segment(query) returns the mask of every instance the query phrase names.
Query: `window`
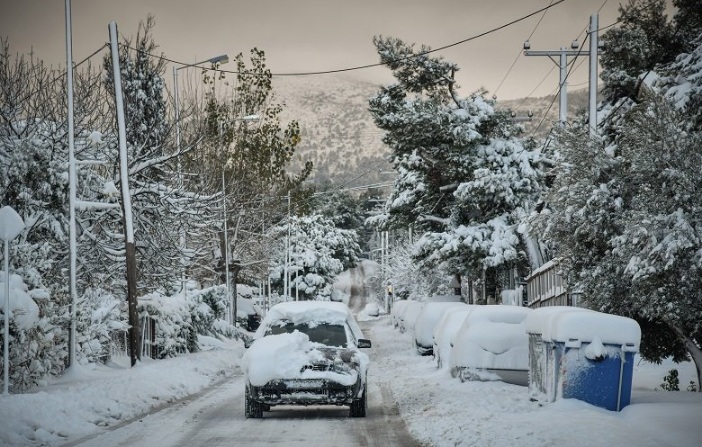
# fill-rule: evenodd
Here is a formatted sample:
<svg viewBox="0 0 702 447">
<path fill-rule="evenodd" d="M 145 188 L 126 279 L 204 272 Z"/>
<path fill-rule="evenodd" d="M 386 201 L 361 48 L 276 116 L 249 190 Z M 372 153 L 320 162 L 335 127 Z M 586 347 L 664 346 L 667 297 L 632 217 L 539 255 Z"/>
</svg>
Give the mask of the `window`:
<svg viewBox="0 0 702 447">
<path fill-rule="evenodd" d="M 281 324 L 274 324 L 267 330 L 267 335 L 272 335 L 286 333 L 292 333 L 296 330 L 308 335 L 310 341 L 323 344 L 330 346 L 346 347 L 348 343 L 347 334 L 345 326 L 340 324 L 318 323 L 311 323 L 295 324 L 291 322 L 281 322 Z"/>
</svg>

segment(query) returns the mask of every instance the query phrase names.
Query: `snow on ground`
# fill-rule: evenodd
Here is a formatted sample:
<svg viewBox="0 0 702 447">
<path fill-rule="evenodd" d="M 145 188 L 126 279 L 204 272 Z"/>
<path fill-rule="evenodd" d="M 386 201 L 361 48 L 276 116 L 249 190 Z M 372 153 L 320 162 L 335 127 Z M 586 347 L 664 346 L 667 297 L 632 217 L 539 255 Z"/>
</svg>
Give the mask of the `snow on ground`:
<svg viewBox="0 0 702 447">
<path fill-rule="evenodd" d="M 702 445 L 702 431 L 698 429 L 702 416 L 702 393 L 651 391 L 659 387 L 668 370 L 673 367 L 681 371 L 681 389 L 684 380 L 694 376 L 694 368 L 691 364 L 677 365 L 652 365 L 642 362 L 635 368 L 632 404 L 619 413 L 605 410 L 573 399 L 563 400 L 545 406 L 529 401 L 527 388 L 500 382 L 462 382 L 451 378 L 448 370 L 438 370 L 432 358 L 419 356 L 414 349 L 411 335 L 394 330 L 389 321 L 378 324 L 374 331 L 375 354 L 372 358 L 371 368 L 393 371 L 387 380 L 411 434 L 419 440 L 433 446 L 593 446 L 697 446 Z M 407 371 L 398 377 L 398 371 Z"/>
<path fill-rule="evenodd" d="M 564 400 L 544 406 L 529 401 L 527 388 L 498 382 L 462 382 L 451 378 L 447 370 L 437 370 L 431 357 L 421 357 L 414 351 L 411 333 L 401 333 L 392 327 L 389 316 L 381 314 L 380 318 L 365 322 L 367 335 L 373 342 L 369 380 L 387 384 L 412 435 L 425 444 L 432 446 L 513 446 L 527 447 L 558 446 L 702 446 L 702 431 L 698 428 L 702 417 L 702 393 L 656 391 L 670 368 L 679 369 L 682 390 L 695 378 L 692 364 L 677 365 L 670 363 L 656 366 L 640 361 L 635 368 L 632 404 L 619 413 L 605 410 L 574 400 Z M 0 446 L 58 446 L 132 419 L 174 401 L 196 393 L 227 377 L 240 374 L 239 366 L 244 350 L 240 342 L 221 343 L 218 349 L 166 360 L 144 361 L 134 369 L 123 363 L 81 368 L 29 394 L 0 396 Z"/>
<path fill-rule="evenodd" d="M 69 370 L 65 375 L 34 391 L 26 394 L 0 395 L 0 445 L 8 447 L 15 446 L 56 446 L 101 431 L 105 427 L 116 425 L 178 400 L 197 393 L 213 383 L 239 372 L 239 363 L 244 350 L 242 342 L 213 343 L 209 337 L 210 346 L 218 344 L 220 348 L 165 360 L 144 360 L 135 368 L 129 368 L 129 359 L 124 357 L 112 364 L 82 366 Z"/>
</svg>

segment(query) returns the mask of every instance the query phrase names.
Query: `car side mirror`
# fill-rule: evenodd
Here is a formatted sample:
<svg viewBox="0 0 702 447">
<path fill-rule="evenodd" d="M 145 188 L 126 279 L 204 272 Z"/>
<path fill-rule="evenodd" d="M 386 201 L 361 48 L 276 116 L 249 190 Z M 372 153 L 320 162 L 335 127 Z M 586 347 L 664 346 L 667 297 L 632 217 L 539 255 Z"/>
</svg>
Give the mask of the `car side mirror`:
<svg viewBox="0 0 702 447">
<path fill-rule="evenodd" d="M 371 340 L 367 339 L 359 339 L 358 342 L 358 348 L 371 348 Z"/>
</svg>

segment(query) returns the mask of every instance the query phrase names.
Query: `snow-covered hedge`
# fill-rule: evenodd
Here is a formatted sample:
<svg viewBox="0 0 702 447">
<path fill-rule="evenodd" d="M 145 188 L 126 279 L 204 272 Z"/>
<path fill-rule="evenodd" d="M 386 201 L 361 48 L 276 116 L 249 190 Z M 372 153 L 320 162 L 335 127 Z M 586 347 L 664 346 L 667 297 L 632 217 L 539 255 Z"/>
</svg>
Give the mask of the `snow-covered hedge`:
<svg viewBox="0 0 702 447">
<path fill-rule="evenodd" d="M 226 311 L 226 287 L 219 285 L 184 295 L 167 296 L 158 292 L 151 293 L 139 298 L 138 307 L 140 320 L 146 317 L 156 320 L 155 335 L 155 343 L 158 349 L 157 358 L 165 358 L 172 357 L 185 353 L 198 351 L 198 335 L 243 339 L 246 335 L 223 319 Z"/>
<path fill-rule="evenodd" d="M 53 326 L 47 316 L 47 309 L 52 305 L 47 291 L 40 288 L 30 289 L 19 275 L 11 274 L 9 278 L 10 286 L 10 292 L 9 335 L 10 389 L 14 392 L 26 390 L 37 384 L 52 371 L 58 369 L 63 370 L 62 364 L 65 351 L 60 350 L 64 346 L 56 346 L 55 340 L 62 340 L 58 335 L 60 329 Z M 0 317 L 4 322 L 5 314 L 5 286 L 6 277 L 5 272 L 0 271 Z M 4 344 L 4 330 L 0 335 L 0 345 Z M 4 358 L 0 358 L 0 369 L 4 368 Z"/>
</svg>

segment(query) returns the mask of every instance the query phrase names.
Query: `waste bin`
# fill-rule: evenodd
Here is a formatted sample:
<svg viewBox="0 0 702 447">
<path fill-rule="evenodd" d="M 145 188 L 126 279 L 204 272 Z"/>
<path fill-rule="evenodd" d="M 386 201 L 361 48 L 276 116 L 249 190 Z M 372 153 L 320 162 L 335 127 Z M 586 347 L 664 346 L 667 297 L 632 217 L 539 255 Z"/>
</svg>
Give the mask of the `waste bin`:
<svg viewBox="0 0 702 447">
<path fill-rule="evenodd" d="M 535 310 L 527 319 L 527 332 L 529 336 L 529 394 L 531 399 L 543 402 L 552 402 L 561 398 L 575 398 L 609 410 L 619 411 L 630 403 L 633 374 L 633 358 L 639 347 L 641 335 L 639 325 L 632 319 L 583 309 L 566 307 L 553 307 Z"/>
</svg>

